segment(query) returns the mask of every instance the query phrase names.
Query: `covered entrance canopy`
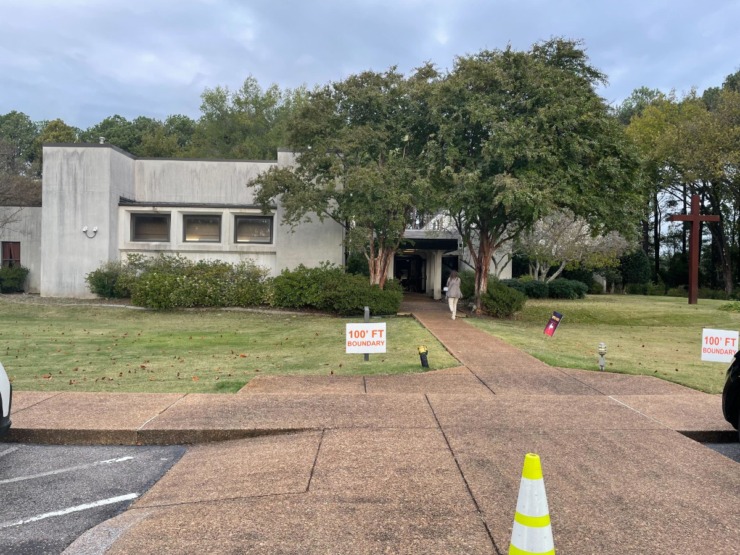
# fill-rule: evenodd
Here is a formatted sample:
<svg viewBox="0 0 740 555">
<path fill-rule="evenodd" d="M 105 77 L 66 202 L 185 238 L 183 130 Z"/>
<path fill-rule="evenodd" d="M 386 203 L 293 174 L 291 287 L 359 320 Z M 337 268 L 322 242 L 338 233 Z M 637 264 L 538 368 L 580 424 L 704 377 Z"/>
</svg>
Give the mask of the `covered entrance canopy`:
<svg viewBox="0 0 740 555">
<path fill-rule="evenodd" d="M 400 281 L 406 291 L 425 293 L 435 299 L 441 299 L 443 283 L 450 271 L 458 269 L 459 235 L 451 232 L 420 230 L 407 230 L 396 255 L 390 272 L 392 276 Z"/>
</svg>

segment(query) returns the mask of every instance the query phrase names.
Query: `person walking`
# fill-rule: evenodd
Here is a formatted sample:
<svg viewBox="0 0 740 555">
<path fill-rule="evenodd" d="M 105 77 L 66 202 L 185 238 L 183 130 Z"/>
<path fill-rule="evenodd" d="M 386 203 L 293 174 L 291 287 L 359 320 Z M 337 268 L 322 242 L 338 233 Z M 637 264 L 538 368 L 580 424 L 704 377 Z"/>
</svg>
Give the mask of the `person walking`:
<svg viewBox="0 0 740 555">
<path fill-rule="evenodd" d="M 451 312 L 451 319 L 456 320 L 456 314 L 458 301 L 462 298 L 462 295 L 460 287 L 461 281 L 457 271 L 453 270 L 450 275 L 446 283 L 448 304 Z"/>
</svg>

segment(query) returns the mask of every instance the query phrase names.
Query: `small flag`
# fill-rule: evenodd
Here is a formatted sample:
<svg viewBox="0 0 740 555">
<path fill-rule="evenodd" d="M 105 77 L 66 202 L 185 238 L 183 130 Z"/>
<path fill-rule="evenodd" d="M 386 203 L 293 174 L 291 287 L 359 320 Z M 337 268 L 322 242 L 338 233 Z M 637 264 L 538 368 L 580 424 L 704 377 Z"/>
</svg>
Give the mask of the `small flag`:
<svg viewBox="0 0 740 555">
<path fill-rule="evenodd" d="M 560 322 L 563 317 L 563 315 L 557 312 L 553 312 L 551 317 L 547 325 L 544 330 L 544 333 L 549 336 L 553 336 Z"/>
</svg>

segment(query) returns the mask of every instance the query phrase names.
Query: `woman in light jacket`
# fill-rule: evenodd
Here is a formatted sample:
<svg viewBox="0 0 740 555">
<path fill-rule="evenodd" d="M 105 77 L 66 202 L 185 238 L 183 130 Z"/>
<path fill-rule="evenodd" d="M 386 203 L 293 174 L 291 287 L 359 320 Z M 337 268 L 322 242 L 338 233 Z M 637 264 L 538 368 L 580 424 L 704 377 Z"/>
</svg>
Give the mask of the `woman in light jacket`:
<svg viewBox="0 0 740 555">
<path fill-rule="evenodd" d="M 458 301 L 462 297 L 460 286 L 461 281 L 457 272 L 453 270 L 450 275 L 447 281 L 447 297 L 452 319 L 455 321 Z"/>
</svg>

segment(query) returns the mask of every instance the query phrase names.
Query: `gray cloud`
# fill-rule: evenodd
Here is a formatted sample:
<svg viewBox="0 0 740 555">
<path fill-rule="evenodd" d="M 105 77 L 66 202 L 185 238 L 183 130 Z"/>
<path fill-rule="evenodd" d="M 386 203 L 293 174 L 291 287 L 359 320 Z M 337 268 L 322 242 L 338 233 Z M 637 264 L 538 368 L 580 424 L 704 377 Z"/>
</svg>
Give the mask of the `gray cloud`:
<svg viewBox="0 0 740 555">
<path fill-rule="evenodd" d="M 131 118 L 142 115 L 160 118 L 180 112 L 197 118 L 202 90 L 220 85 L 236 89 L 250 73 L 265 87 L 275 83 L 284 88 L 328 83 L 366 69 L 382 70 L 396 64 L 405 73 L 429 60 L 443 69 L 451 67 L 455 56 L 508 46 L 524 50 L 534 42 L 555 36 L 582 39 L 593 63 L 609 76 L 609 86 L 599 92 L 610 102 L 620 102 L 639 86 L 682 92 L 720 85 L 725 76 L 739 69 L 740 36 L 734 26 L 740 19 L 740 2 L 732 1 L 701 5 L 693 0 L 600 2 L 581 0 L 460 0 L 456 2 L 412 0 L 303 1 L 299 0 L 197 0 L 193 1 L 67 0 L 3 0 L 3 17 L 0 24 L 0 114 L 19 109 L 36 120 L 57 118 L 84 128 L 116 113 Z"/>
</svg>

